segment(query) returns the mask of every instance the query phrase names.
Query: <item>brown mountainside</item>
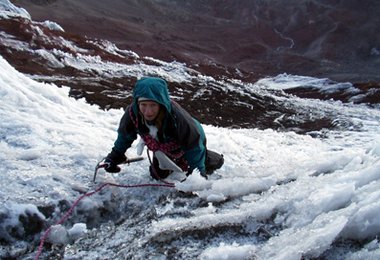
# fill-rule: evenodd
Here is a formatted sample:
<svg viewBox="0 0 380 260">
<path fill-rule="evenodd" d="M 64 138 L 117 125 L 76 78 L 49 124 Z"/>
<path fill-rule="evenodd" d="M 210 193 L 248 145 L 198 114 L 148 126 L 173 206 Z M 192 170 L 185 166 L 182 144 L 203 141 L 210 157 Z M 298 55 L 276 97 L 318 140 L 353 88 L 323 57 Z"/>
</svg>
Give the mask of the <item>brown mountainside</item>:
<svg viewBox="0 0 380 260">
<path fill-rule="evenodd" d="M 93 37 L 107 39 L 117 44 L 120 48 L 132 50 L 143 56 L 150 56 L 167 61 L 176 60 L 201 68 L 205 65 L 215 64 L 219 67 L 228 68 L 230 72 L 238 69 L 244 73 L 246 80 L 253 81 L 261 77 L 285 72 L 295 74 L 330 78 L 339 81 L 361 82 L 380 81 L 380 22 L 380 2 L 375 0 L 362 1 L 356 0 L 294 0 L 284 1 L 276 0 L 254 1 L 236 0 L 232 1 L 220 0 L 113 0 L 109 1 L 97 0 L 14 0 L 13 3 L 26 9 L 31 15 L 33 20 L 51 20 L 57 22 L 67 31 Z"/>
</svg>

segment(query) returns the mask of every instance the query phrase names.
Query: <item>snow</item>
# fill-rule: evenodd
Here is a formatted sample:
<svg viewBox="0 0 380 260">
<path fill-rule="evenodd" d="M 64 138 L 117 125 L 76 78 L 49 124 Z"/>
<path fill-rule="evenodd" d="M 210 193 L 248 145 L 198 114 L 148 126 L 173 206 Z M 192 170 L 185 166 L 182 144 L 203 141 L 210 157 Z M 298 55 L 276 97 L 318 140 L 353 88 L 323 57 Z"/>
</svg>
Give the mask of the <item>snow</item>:
<svg viewBox="0 0 380 260">
<path fill-rule="evenodd" d="M 44 24 L 43 25 L 51 30 L 55 31 L 59 31 L 64 32 L 64 29 L 58 24 L 54 22 L 46 20 L 47 21 L 45 21 L 40 24 Z"/>
<path fill-rule="evenodd" d="M 14 6 L 9 0 L 1 0 L 0 3 L 0 16 L 1 18 L 16 17 L 21 17 L 27 19 L 31 19 L 30 15 L 25 9 Z"/>
<path fill-rule="evenodd" d="M 69 243 L 83 236 L 87 231 L 87 227 L 85 223 L 75 223 L 70 229 L 66 229 L 64 226 L 59 224 L 51 226 L 50 232 L 48 236 L 48 238 L 49 242 L 53 244 L 64 245 Z"/>
<path fill-rule="evenodd" d="M 257 84 L 272 89 L 283 90 L 295 88 L 299 87 L 315 89 L 324 94 L 331 94 L 340 92 L 352 95 L 350 102 L 354 102 L 356 100 L 360 100 L 363 96 L 358 93 L 360 93 L 359 89 L 355 88 L 351 83 L 347 82 L 335 82 L 329 79 L 325 78 L 316 78 L 304 76 L 299 76 L 289 75 L 285 73 L 277 76 L 273 78 L 264 78 L 258 81 Z M 269 86 L 265 83 L 270 82 Z"/>
<path fill-rule="evenodd" d="M 257 232 L 259 222 L 273 218 L 273 222 L 283 229 L 264 243 L 255 241 L 234 241 L 230 239 L 201 248 L 200 259 L 241 259 L 257 256 L 261 259 L 294 259 L 318 257 L 327 250 L 339 238 L 369 241 L 366 246 L 356 252 L 346 251 L 347 259 L 380 258 L 380 247 L 377 238 L 380 233 L 380 181 L 380 152 L 379 111 L 361 106 L 346 106 L 338 102 L 334 105 L 346 116 L 354 117 L 363 128 L 359 131 L 330 131 L 324 140 L 291 132 L 251 129 L 229 129 L 204 125 L 210 149 L 223 153 L 225 157 L 225 165 L 206 181 L 196 171 L 185 182 L 175 181 L 177 192 L 193 193 L 196 197 L 208 203 L 207 208 L 177 209 L 173 203 L 157 210 L 163 216 L 150 224 L 148 236 L 167 240 L 178 230 L 183 232 L 226 225 L 240 225 L 249 233 Z M 75 201 L 81 193 L 90 191 L 96 187 L 91 181 L 94 167 L 99 160 L 108 153 L 113 144 L 122 110 L 103 111 L 80 100 L 68 98 L 68 89 L 49 84 L 39 83 L 19 73 L 0 57 L 0 95 L 2 102 L 0 113 L 1 182 L 0 187 L 1 212 L 8 217 L 1 228 L 5 230 L 7 225 L 18 225 L 19 216 L 28 212 L 45 218 L 35 205 L 57 204 L 62 200 Z M 121 174 L 112 176 L 103 172 L 99 173 L 99 181 L 134 182 L 138 183 L 151 182 L 148 170 L 148 160 L 126 166 Z M 54 226 L 49 240 L 57 244 L 64 244 L 88 234 L 86 223 L 78 222 L 72 227 Z M 99 196 L 85 198 L 78 207 L 78 212 L 93 212 L 111 200 L 116 188 Z M 152 195 L 137 189 L 129 191 L 139 206 L 138 199 L 150 200 Z M 166 214 L 182 211 L 191 213 L 188 217 L 171 217 Z M 168 194 L 168 190 L 156 189 L 153 196 Z M 266 84 L 275 86 L 278 79 L 266 80 Z M 135 155 L 134 147 L 127 151 L 131 157 Z M 303 101 L 294 98 L 293 102 L 303 105 Z M 121 238 L 123 230 L 115 231 Z M 324 103 L 321 107 L 326 106 L 332 108 L 331 104 Z M 111 242 L 117 244 L 121 239 Z M 55 214 L 62 215 L 57 209 Z"/>
<path fill-rule="evenodd" d="M 217 248 L 207 249 L 200 257 L 200 259 L 206 260 L 211 260 L 216 259 L 214 260 L 233 259 L 245 259 L 247 255 L 251 255 L 253 250 L 256 249 L 252 246 L 248 245 L 240 245 L 236 243 L 231 244 L 233 245 L 229 245 L 221 244 L 221 246 Z"/>
<path fill-rule="evenodd" d="M 73 238 L 74 240 L 82 236 L 83 236 L 83 234 L 87 232 L 87 225 L 84 223 L 77 223 L 73 225 L 73 227 L 68 230 L 68 232 L 69 236 Z"/>
<path fill-rule="evenodd" d="M 48 238 L 51 243 L 56 244 L 67 244 L 69 240 L 69 235 L 67 230 L 66 229 L 66 228 L 61 225 L 55 225 L 51 227 L 51 230 Z"/>
</svg>

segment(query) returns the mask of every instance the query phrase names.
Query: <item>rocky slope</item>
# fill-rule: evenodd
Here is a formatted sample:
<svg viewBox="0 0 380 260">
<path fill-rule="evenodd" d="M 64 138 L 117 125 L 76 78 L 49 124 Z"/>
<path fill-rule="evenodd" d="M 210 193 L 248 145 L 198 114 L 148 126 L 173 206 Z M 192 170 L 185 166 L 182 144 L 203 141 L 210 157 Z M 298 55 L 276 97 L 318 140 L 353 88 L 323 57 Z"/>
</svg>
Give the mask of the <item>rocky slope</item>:
<svg viewBox="0 0 380 260">
<path fill-rule="evenodd" d="M 222 1 L 218 0 L 205 1 L 201 0 L 184 1 L 172 0 L 116 0 L 112 1 L 92 0 L 77 1 L 73 0 L 14 0 L 12 2 L 27 9 L 35 20 L 52 20 L 57 22 L 70 32 L 110 40 L 123 49 L 130 49 L 143 56 L 150 56 L 167 61 L 176 60 L 189 64 L 202 66 L 214 64 L 222 71 L 228 70 L 233 73 L 237 69 L 242 71 L 246 80 L 254 80 L 267 75 L 274 75 L 285 72 L 300 75 L 326 77 L 340 81 L 362 82 L 379 81 L 380 57 L 380 19 L 378 15 L 380 11 L 380 2 L 373 0 L 366 1 L 352 0 L 339 1 L 309 0 Z M 205 67 L 203 71 L 209 71 L 211 67 Z"/>
</svg>

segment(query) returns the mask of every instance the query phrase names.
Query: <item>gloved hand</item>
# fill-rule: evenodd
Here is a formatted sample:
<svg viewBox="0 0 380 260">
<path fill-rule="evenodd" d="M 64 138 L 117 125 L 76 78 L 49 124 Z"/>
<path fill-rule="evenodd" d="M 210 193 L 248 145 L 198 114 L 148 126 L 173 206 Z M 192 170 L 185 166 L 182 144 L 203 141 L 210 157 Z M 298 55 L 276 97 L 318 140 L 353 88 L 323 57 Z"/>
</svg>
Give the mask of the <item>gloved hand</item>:
<svg viewBox="0 0 380 260">
<path fill-rule="evenodd" d="M 106 171 L 110 173 L 116 173 L 120 172 L 121 168 L 110 159 L 106 158 L 104 162 L 105 166 L 104 168 L 105 170 Z"/>
<path fill-rule="evenodd" d="M 117 152 L 113 149 L 107 156 L 104 162 L 105 166 L 104 169 L 108 172 L 112 173 L 116 173 L 120 172 L 121 168 L 117 165 L 126 161 L 126 156 Z"/>
</svg>

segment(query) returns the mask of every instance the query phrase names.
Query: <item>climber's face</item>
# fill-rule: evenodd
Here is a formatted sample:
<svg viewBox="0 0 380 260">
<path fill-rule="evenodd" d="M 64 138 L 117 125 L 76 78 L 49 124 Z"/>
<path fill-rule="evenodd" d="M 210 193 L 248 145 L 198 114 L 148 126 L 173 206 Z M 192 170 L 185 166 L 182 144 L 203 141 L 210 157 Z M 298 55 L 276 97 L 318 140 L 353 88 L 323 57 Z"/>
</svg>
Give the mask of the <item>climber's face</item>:
<svg viewBox="0 0 380 260">
<path fill-rule="evenodd" d="M 157 117 L 159 113 L 160 109 L 160 105 L 157 103 L 153 101 L 143 101 L 139 102 L 139 109 L 141 113 L 147 121 L 154 121 Z"/>
</svg>

